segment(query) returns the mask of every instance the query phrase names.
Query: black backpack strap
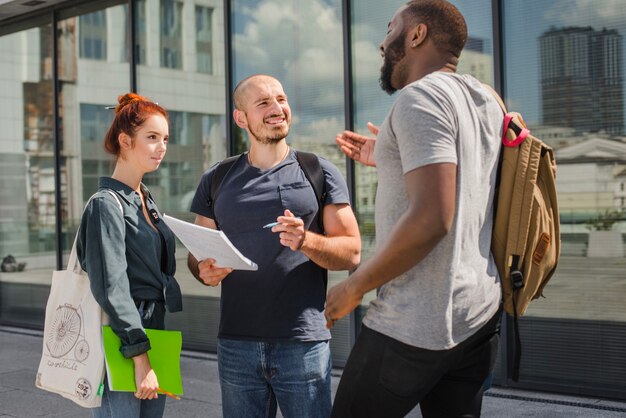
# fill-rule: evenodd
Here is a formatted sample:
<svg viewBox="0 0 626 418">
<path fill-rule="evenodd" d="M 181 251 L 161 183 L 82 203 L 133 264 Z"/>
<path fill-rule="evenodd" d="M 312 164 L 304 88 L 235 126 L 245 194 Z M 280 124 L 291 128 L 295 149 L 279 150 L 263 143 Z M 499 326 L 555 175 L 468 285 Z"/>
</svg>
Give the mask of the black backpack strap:
<svg viewBox="0 0 626 418">
<path fill-rule="evenodd" d="M 217 166 L 214 172 L 211 180 L 210 195 L 208 203 L 209 206 L 213 206 L 215 199 L 223 181 L 227 174 L 230 170 L 241 154 L 229 157 L 221 161 Z"/>
<path fill-rule="evenodd" d="M 211 180 L 210 195 L 207 203 L 209 207 L 213 207 L 214 211 L 214 203 L 222 183 L 224 179 L 235 163 L 243 154 L 233 156 L 229 157 L 221 161 L 216 167 Z M 219 230 L 219 224 L 216 218 L 214 220 Z"/>
<path fill-rule="evenodd" d="M 326 186 L 325 177 L 318 158 L 316 154 L 300 151 L 296 151 L 296 158 L 305 176 L 313 188 L 318 204 L 318 210 L 314 222 L 319 226 L 319 233 L 323 233 L 323 211 L 326 194 Z"/>
<path fill-rule="evenodd" d="M 514 355 L 512 375 L 512 379 L 515 383 L 519 381 L 520 370 L 522 350 L 520 333 L 519 326 L 519 317 L 517 311 L 515 300 L 517 292 L 515 289 L 513 292 L 513 304 L 514 314 L 513 318 L 514 322 L 515 351 Z"/>
</svg>

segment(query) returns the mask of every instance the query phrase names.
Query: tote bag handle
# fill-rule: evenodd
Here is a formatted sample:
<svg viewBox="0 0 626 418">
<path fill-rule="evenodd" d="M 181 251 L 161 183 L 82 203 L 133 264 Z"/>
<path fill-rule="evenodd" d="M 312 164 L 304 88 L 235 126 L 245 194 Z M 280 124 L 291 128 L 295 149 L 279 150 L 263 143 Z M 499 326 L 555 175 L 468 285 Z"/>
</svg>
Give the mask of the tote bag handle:
<svg viewBox="0 0 626 418">
<path fill-rule="evenodd" d="M 76 249 L 78 233 L 77 233 L 74 240 L 73 244 L 68 261 L 67 270 L 70 270 L 76 272 L 80 271 L 79 264 L 77 258 L 77 249 Z M 122 218 L 124 216 L 124 212 L 122 204 L 117 194 L 113 191 L 109 189 L 104 189 L 114 197 L 122 214 Z M 83 213 L 87 206 L 90 202 L 100 192 L 95 192 L 89 199 L 85 205 Z"/>
</svg>

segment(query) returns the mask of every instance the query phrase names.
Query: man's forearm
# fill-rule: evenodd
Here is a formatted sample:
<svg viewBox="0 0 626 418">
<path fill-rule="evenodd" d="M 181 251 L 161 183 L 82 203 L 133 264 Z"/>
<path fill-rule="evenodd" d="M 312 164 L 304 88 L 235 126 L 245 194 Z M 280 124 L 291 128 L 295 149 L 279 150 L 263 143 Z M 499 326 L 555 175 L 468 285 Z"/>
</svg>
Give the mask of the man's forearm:
<svg viewBox="0 0 626 418">
<path fill-rule="evenodd" d="M 321 267 L 330 270 L 353 270 L 360 263 L 360 239 L 357 237 L 344 236 L 334 237 L 329 237 L 311 232 L 307 231 L 303 244 L 300 251 Z"/>
<path fill-rule="evenodd" d="M 189 252 L 187 263 L 189 271 L 190 271 L 196 280 L 204 284 L 204 282 L 200 279 L 199 274 L 198 262 L 196 258 L 190 253 Z"/>
</svg>

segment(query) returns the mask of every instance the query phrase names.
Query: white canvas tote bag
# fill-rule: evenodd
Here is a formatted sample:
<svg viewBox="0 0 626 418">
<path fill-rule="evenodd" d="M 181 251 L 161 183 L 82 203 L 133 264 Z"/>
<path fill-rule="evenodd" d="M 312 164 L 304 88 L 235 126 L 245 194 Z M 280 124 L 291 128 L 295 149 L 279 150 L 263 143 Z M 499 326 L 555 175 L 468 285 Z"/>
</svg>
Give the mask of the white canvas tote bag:
<svg viewBox="0 0 626 418">
<path fill-rule="evenodd" d="M 36 378 L 36 387 L 59 394 L 83 407 L 90 408 L 101 406 L 105 363 L 102 340 L 102 325 L 108 324 L 108 319 L 94 298 L 90 288 L 90 280 L 78 263 L 75 238 L 68 262 L 67 269 L 53 272 L 50 294 L 46 305 L 42 355 Z M 107 190 L 116 200 L 123 214 L 123 208 L 116 194 Z"/>
</svg>

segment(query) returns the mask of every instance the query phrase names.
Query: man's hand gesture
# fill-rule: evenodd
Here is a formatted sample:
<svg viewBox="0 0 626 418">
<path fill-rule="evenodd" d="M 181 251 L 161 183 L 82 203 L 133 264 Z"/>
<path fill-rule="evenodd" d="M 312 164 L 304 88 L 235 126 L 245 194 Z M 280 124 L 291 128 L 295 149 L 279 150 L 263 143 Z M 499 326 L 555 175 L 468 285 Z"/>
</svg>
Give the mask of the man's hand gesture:
<svg viewBox="0 0 626 418">
<path fill-rule="evenodd" d="M 346 131 L 336 136 L 336 142 L 342 152 L 350 158 L 367 166 L 375 167 L 376 165 L 374 157 L 374 146 L 376 139 L 371 137 L 364 136 L 351 131 Z M 370 132 L 375 136 L 379 133 L 379 128 L 370 122 L 368 122 L 367 126 Z"/>
</svg>

